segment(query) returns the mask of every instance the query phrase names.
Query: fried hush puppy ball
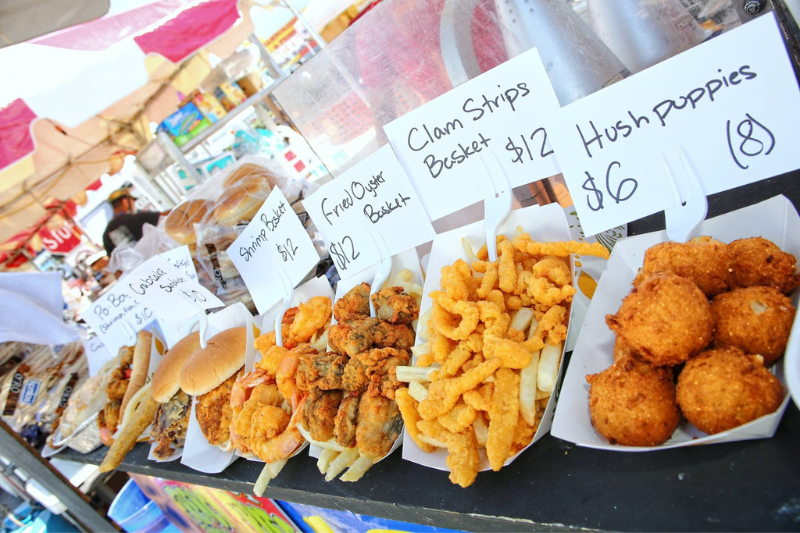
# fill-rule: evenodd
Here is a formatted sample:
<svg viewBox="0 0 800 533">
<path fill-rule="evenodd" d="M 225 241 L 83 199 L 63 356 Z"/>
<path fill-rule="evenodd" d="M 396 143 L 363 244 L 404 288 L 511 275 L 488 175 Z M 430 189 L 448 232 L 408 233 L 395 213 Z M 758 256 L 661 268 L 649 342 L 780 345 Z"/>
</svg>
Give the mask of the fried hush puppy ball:
<svg viewBox="0 0 800 533">
<path fill-rule="evenodd" d="M 777 410 L 781 404 L 784 396 L 783 386 L 774 375 L 763 366 L 761 357 L 747 354 L 736 348 L 725 347 L 707 350 L 688 361 L 679 376 L 677 388 L 677 400 L 681 410 L 688 421 L 705 433 L 716 434 L 740 426 Z"/>
<path fill-rule="evenodd" d="M 617 314 L 606 316 L 607 325 L 629 345 L 630 349 L 647 362 L 655 366 L 676 365 L 684 362 L 707 346 L 711 340 L 714 326 L 709 303 L 706 297 L 694 283 L 670 272 L 655 273 L 641 282 L 624 300 Z"/>
<path fill-rule="evenodd" d="M 716 296 L 711 303 L 711 310 L 715 325 L 714 342 L 716 346 L 733 346 L 747 353 L 761 355 L 768 366 L 784 354 L 792 326 L 796 311 L 789 298 L 773 287 L 750 287 L 735 290 Z"/>
<path fill-rule="evenodd" d="M 635 357 L 636 355 L 630 347 L 621 337 L 617 336 L 614 344 L 613 351 L 613 355 L 614 361 L 627 357 Z"/>
<path fill-rule="evenodd" d="M 670 242 L 665 242 L 657 244 L 648 249 L 645 254 L 642 268 L 634 281 L 635 286 L 651 275 L 657 272 L 670 272 L 694 282 L 706 296 L 711 297 L 728 290 L 731 265 L 727 245 L 710 237 L 698 237 L 686 243 Z"/>
<path fill-rule="evenodd" d="M 785 294 L 791 292 L 800 282 L 796 269 L 796 259 L 793 255 L 784 252 L 777 246 L 769 240 L 759 237 L 736 240 L 727 245 L 732 264 L 732 287 L 768 286 L 774 287 Z"/>
<path fill-rule="evenodd" d="M 680 414 L 676 401 L 676 395 L 672 370 L 668 368 L 655 368 L 634 357 L 626 356 L 615 361 L 613 365 L 598 374 L 587 375 L 586 380 L 590 384 L 589 403 L 592 423 L 598 432 L 608 439 L 610 443 L 631 446 L 655 446 L 668 440 L 680 422 Z"/>
</svg>

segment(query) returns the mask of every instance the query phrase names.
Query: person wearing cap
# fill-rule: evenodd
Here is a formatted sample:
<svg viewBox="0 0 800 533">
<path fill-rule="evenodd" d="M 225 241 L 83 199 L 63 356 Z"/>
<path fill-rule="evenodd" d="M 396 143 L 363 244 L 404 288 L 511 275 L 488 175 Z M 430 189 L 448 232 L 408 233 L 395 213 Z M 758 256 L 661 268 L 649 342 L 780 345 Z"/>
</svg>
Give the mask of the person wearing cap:
<svg viewBox="0 0 800 533">
<path fill-rule="evenodd" d="M 162 213 L 151 211 L 136 212 L 135 201 L 128 188 L 122 188 L 112 193 L 108 200 L 114 210 L 114 214 L 103 235 L 103 244 L 109 257 L 115 247 L 125 242 L 134 242 L 140 240 L 143 234 L 143 225 L 146 223 L 156 226 Z"/>
</svg>

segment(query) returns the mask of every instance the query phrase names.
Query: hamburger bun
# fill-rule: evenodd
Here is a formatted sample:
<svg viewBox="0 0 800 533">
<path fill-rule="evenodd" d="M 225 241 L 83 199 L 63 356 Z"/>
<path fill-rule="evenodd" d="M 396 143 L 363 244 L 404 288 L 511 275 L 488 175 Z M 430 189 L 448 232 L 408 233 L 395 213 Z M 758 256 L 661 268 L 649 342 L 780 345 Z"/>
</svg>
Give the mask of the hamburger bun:
<svg viewBox="0 0 800 533">
<path fill-rule="evenodd" d="M 226 189 L 217 203 L 211 215 L 212 220 L 217 224 L 225 226 L 233 226 L 242 221 L 250 221 L 257 212 L 266 199 L 273 184 L 263 175 L 253 175 L 243 179 L 235 185 Z"/>
<path fill-rule="evenodd" d="M 189 200 L 175 207 L 165 219 L 165 230 L 168 235 L 180 244 L 191 244 L 196 243 L 196 236 L 194 228 L 194 224 L 199 223 L 204 219 L 211 205 L 210 202 L 203 200 Z"/>
<path fill-rule="evenodd" d="M 231 174 L 223 181 L 223 189 L 231 187 L 237 184 L 245 179 L 257 176 L 261 178 L 265 178 L 273 186 L 276 182 L 272 172 L 258 165 L 250 163 L 242 165 L 231 172 Z"/>
<path fill-rule="evenodd" d="M 160 362 L 153 375 L 151 383 L 151 393 L 154 399 L 160 403 L 168 402 L 180 389 L 180 374 L 186 360 L 200 349 L 200 342 L 199 333 L 195 332 L 183 338 L 170 349 Z"/>
<path fill-rule="evenodd" d="M 208 340 L 206 348 L 198 350 L 186 360 L 180 374 L 180 387 L 183 391 L 192 396 L 204 395 L 219 386 L 238 371 L 244 365 L 246 348 L 246 327 L 236 327 L 221 332 Z"/>
</svg>

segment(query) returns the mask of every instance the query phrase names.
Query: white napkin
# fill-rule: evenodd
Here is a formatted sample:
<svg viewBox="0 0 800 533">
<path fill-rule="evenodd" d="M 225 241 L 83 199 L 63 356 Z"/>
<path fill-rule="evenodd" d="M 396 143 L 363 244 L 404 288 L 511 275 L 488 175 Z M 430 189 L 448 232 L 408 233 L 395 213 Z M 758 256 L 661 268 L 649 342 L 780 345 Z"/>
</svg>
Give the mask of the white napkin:
<svg viewBox="0 0 800 533">
<path fill-rule="evenodd" d="M 0 277 L 0 342 L 15 341 L 46 345 L 57 345 L 79 340 L 79 335 L 76 328 L 65 323 L 62 317 L 64 303 L 61 291 L 61 279 L 59 273 L 2 273 Z"/>
</svg>

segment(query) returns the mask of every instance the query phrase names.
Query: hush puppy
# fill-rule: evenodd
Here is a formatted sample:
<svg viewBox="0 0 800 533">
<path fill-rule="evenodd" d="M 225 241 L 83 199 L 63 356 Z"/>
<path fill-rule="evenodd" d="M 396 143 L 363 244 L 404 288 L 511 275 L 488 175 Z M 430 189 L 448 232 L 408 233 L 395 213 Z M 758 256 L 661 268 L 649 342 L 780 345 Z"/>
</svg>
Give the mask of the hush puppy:
<svg viewBox="0 0 800 533">
<path fill-rule="evenodd" d="M 671 272 L 679 276 L 693 281 L 706 296 L 711 297 L 728 290 L 731 271 L 731 265 L 727 245 L 710 237 L 698 237 L 686 243 L 672 242 L 665 242 L 657 244 L 648 249 L 645 254 L 642 268 L 634 281 L 634 285 L 638 285 L 642 281 L 656 272 Z"/>
<path fill-rule="evenodd" d="M 736 348 L 725 347 L 706 350 L 688 361 L 678 378 L 677 393 L 677 402 L 688 421 L 705 433 L 714 434 L 734 428 L 777 410 L 781 404 L 784 396 L 783 385 L 763 366 L 761 357 L 747 354 Z"/>
<path fill-rule="evenodd" d="M 728 246 L 732 267 L 732 287 L 770 286 L 776 288 L 785 294 L 790 293 L 800 282 L 796 270 L 796 258 L 792 255 L 784 252 L 772 242 L 759 236 L 732 241 Z"/>
<path fill-rule="evenodd" d="M 627 357 L 635 357 L 636 355 L 630 347 L 621 337 L 617 336 L 615 342 L 613 349 L 613 353 L 614 361 Z"/>
<path fill-rule="evenodd" d="M 680 422 L 680 414 L 676 401 L 676 394 L 672 370 L 668 368 L 655 368 L 634 357 L 627 356 L 619 359 L 611 366 L 600 373 L 586 376 L 586 380 L 590 384 L 589 403 L 592 423 L 598 432 L 608 439 L 610 443 L 631 446 L 652 446 L 660 444 L 668 440 Z"/>
<path fill-rule="evenodd" d="M 676 365 L 684 362 L 707 346 L 711 340 L 714 326 L 709 303 L 702 291 L 691 281 L 670 272 L 661 272 L 646 278 L 626 297 L 616 315 L 606 315 L 606 321 L 609 328 L 625 341 L 637 355 L 654 366 Z"/>
<path fill-rule="evenodd" d="M 773 287 L 750 287 L 735 290 L 716 296 L 711 303 L 711 310 L 715 325 L 714 342 L 716 346 L 733 346 L 747 353 L 761 355 L 768 366 L 784 354 L 792 326 L 796 311 L 789 298 Z"/>
</svg>

